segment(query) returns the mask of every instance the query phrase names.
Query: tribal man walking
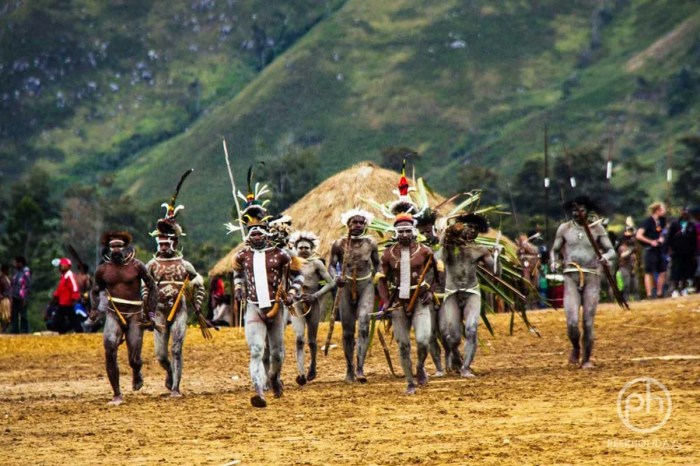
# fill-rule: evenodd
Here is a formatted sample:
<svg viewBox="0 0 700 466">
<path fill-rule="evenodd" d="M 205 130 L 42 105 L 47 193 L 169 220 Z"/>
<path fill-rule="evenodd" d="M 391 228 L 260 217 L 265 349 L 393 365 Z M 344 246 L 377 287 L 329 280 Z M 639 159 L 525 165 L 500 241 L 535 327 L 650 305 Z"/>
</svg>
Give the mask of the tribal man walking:
<svg viewBox="0 0 700 466">
<path fill-rule="evenodd" d="M 95 322 L 98 316 L 99 294 L 103 290 L 108 298 L 108 306 L 103 333 L 107 374 L 114 394 L 113 399 L 107 404 L 116 405 L 123 403 L 119 382 L 119 370 L 117 360 L 118 347 L 125 339 L 128 351 L 129 364 L 132 370 L 132 388 L 137 392 L 143 385 L 141 352 L 143 339 L 143 324 L 154 326 L 157 292 L 156 284 L 143 263 L 134 257 L 134 250 L 131 245 L 132 237 L 129 232 L 108 232 L 102 235 L 102 243 L 109 252 L 104 256 L 105 262 L 98 267 L 95 276 L 95 284 L 91 293 L 91 307 L 90 318 Z M 151 298 L 144 302 L 141 297 L 141 284 L 142 280 Z"/>
<path fill-rule="evenodd" d="M 433 294 L 435 283 L 426 283 L 428 268 L 434 269 L 433 277 L 437 277 L 432 250 L 416 241 L 417 232 L 412 214 L 406 212 L 395 215 L 394 226 L 396 243 L 384 250 L 381 260 L 381 268 L 378 274 L 378 291 L 385 308 L 391 310 L 394 337 L 398 343 L 401 363 L 407 382 L 406 394 L 411 395 L 416 393 L 416 385 L 413 378 L 410 341 L 410 328 L 414 328 L 418 355 L 416 375 L 418 385 L 422 386 L 427 383 L 428 377 L 424 366 L 431 337 L 431 307 L 433 303 Z"/>
<path fill-rule="evenodd" d="M 331 249 L 330 272 L 339 288 L 338 293 L 342 293 L 339 306 L 343 331 L 343 348 L 346 360 L 346 383 L 357 381 L 365 383 L 367 379 L 363 369 L 369 343 L 370 315 L 373 308 L 375 295 L 373 280 L 374 272 L 379 269 L 379 259 L 377 243 L 373 238 L 365 234 L 367 226 L 371 223 L 373 215 L 365 210 L 354 209 L 344 213 L 341 217 L 341 221 L 348 229 L 348 236 L 335 241 Z M 355 354 L 355 334 L 356 322 L 359 327 L 357 342 L 357 365 L 352 364 Z"/>
<path fill-rule="evenodd" d="M 564 204 L 564 209 L 572 213 L 573 220 L 560 225 L 557 230 L 550 257 L 551 267 L 554 272 L 563 266 L 564 284 L 564 305 L 567 323 L 567 333 L 573 347 L 569 360 L 570 364 L 581 364 L 581 369 L 590 369 L 594 367 L 590 359 L 594 341 L 594 319 L 600 294 L 599 265 L 605 265 L 616 258 L 616 253 L 605 230 L 601 225 L 587 226 L 589 212 L 597 211 L 595 204 L 587 197 L 581 196 Z M 598 261 L 595 247 L 588 238 L 584 226 L 584 222 L 602 252 L 602 259 Z M 583 305 L 583 355 L 581 355 L 581 333 L 579 329 L 579 308 Z"/>
<path fill-rule="evenodd" d="M 147 263 L 146 267 L 156 281 L 158 288 L 158 304 L 156 314 L 156 323 L 163 328 L 163 332 L 154 332 L 154 347 L 156 356 L 160 364 L 166 372 L 165 386 L 171 393 L 171 397 L 181 397 L 180 386 L 183 362 L 183 347 L 187 325 L 189 304 L 197 315 L 201 314 L 201 306 L 205 293 L 202 279 L 190 262 L 184 260 L 183 253 L 177 250 L 180 236 L 185 236 L 175 218 L 182 206 L 175 207 L 175 201 L 182 182 L 191 171 L 187 171 L 183 176 L 176 192 L 170 204 L 164 204 L 166 211 L 165 217 L 158 220 L 155 231 L 150 234 L 155 237 L 158 249 L 153 259 Z M 193 289 L 192 302 L 188 304 L 186 291 L 191 283 Z M 171 346 L 172 362 L 169 358 L 168 342 L 172 336 Z M 148 293 L 144 293 L 144 297 L 148 300 Z"/>
</svg>

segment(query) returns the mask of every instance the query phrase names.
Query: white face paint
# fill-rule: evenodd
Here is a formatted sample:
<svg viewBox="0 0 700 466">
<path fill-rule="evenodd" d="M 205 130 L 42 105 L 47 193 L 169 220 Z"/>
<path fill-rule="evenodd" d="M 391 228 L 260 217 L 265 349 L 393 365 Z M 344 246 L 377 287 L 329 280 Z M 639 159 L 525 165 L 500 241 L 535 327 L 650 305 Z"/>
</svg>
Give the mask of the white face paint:
<svg viewBox="0 0 700 466">
<path fill-rule="evenodd" d="M 305 259 L 309 257 L 310 257 L 312 250 L 312 246 L 309 242 L 301 240 L 297 242 L 296 247 L 297 252 L 299 256 Z"/>
<path fill-rule="evenodd" d="M 163 238 L 163 237 L 156 238 L 157 248 L 157 252 L 161 255 L 165 256 L 169 256 L 173 254 L 174 250 L 174 242 L 171 238 L 167 237 Z"/>
<path fill-rule="evenodd" d="M 399 243 L 405 246 L 409 245 L 416 236 L 416 231 L 414 227 L 407 223 L 403 223 L 394 228 L 395 232 L 395 237 Z"/>
</svg>

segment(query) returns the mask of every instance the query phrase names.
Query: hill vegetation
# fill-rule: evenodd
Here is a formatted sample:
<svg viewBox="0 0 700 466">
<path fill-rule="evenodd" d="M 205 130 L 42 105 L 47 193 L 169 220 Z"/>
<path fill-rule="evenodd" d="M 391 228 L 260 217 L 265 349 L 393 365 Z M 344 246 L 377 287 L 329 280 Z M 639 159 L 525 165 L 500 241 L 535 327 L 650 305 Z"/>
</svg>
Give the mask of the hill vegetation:
<svg viewBox="0 0 700 466">
<path fill-rule="evenodd" d="M 611 213 L 639 216 L 650 199 L 670 197 L 673 204 L 694 201 L 691 188 L 666 186 L 666 169 L 670 159 L 676 179 L 686 184 L 697 161 L 700 98 L 700 6 L 693 0 L 468 1 L 362 0 L 291 1 L 229 0 L 152 1 L 14 0 L 0 6 L 0 196 L 3 208 L 1 257 L 41 247 L 60 253 L 61 241 L 71 237 L 90 258 L 98 230 L 114 225 L 134 229 L 142 247 L 150 249 L 146 234 L 184 169 L 195 168 L 179 199 L 188 208 L 182 215 L 192 253 L 211 258 L 227 247 L 222 225 L 232 216 L 231 191 L 223 160 L 222 137 L 227 138 L 237 181 L 241 186 L 247 166 L 260 159 L 266 163 L 259 176 L 276 190 L 275 209 L 283 209 L 325 178 L 364 159 L 392 167 L 408 151 L 417 174 L 444 195 L 482 187 L 485 201 L 516 206 L 522 225 L 505 222 L 511 232 L 543 220 L 542 161 L 545 123 L 549 129 L 550 177 L 550 217 L 560 218 L 557 201 L 574 193 L 595 194 Z M 28 211 L 39 235 L 22 236 L 8 230 L 25 216 Z M 74 206 L 82 208 L 77 226 L 64 227 Z M 604 179 L 608 156 L 614 167 L 611 184 Z"/>
</svg>

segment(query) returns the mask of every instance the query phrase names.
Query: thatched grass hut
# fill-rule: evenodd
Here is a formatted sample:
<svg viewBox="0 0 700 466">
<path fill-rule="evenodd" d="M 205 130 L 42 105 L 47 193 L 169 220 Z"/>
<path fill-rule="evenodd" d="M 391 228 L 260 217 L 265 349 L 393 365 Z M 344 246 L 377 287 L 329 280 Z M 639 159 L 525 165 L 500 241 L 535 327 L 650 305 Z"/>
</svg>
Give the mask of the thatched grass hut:
<svg viewBox="0 0 700 466">
<path fill-rule="evenodd" d="M 284 212 L 292 218 L 294 230 L 306 230 L 316 233 L 320 240 L 319 255 L 327 259 L 333 242 L 344 234 L 344 228 L 340 220 L 341 214 L 350 209 L 357 207 L 365 209 L 382 218 L 381 213 L 369 206 L 364 200 L 373 200 L 380 203 L 386 203 L 396 199 L 395 191 L 401 174 L 382 168 L 371 162 L 361 162 L 327 179 Z M 233 258 L 241 246 L 232 250 L 209 271 L 210 275 L 224 274 L 231 272 Z M 439 195 L 430 195 L 431 206 L 441 203 L 446 199 Z M 442 211 L 449 211 L 453 204 L 446 204 Z"/>
</svg>

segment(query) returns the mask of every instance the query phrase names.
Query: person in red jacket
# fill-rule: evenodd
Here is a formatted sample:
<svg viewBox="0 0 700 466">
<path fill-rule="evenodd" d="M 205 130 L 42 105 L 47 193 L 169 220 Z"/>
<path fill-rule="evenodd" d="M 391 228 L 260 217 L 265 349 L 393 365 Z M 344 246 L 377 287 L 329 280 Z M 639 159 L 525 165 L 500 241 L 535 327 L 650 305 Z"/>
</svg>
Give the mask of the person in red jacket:
<svg viewBox="0 0 700 466">
<path fill-rule="evenodd" d="M 52 297 L 58 306 L 56 314 L 56 327 L 59 333 L 65 333 L 71 328 L 77 333 L 82 333 L 83 331 L 80 321 L 75 312 L 75 304 L 80 297 L 80 289 L 71 268 L 72 262 L 67 258 L 61 258 L 58 265 L 61 276 L 57 287 Z M 63 324 L 67 319 L 68 325 Z"/>
</svg>

